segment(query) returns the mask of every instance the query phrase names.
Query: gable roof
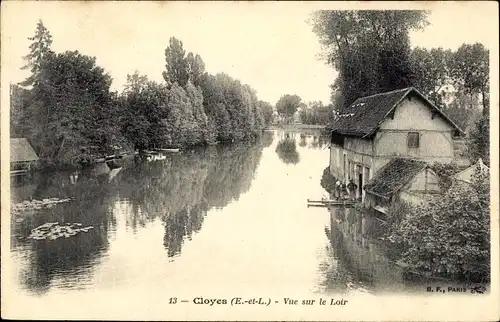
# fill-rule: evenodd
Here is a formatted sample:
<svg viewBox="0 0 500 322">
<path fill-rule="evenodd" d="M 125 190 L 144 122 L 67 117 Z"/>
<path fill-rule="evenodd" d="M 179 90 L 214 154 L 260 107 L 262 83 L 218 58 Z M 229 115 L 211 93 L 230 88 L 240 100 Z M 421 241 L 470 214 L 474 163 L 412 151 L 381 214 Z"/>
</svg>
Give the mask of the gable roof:
<svg viewBox="0 0 500 322">
<path fill-rule="evenodd" d="M 454 176 L 455 179 L 461 181 L 468 183 L 472 183 L 473 182 L 473 178 L 477 170 L 483 173 L 489 173 L 489 169 L 483 162 L 481 158 L 475 163 L 475 164 L 458 173 Z"/>
<path fill-rule="evenodd" d="M 39 158 L 26 138 L 10 138 L 10 162 L 20 162 L 37 161 Z"/>
<path fill-rule="evenodd" d="M 339 116 L 335 122 L 326 128 L 343 135 L 348 135 L 366 137 L 373 135 L 378 129 L 379 125 L 385 120 L 401 101 L 411 94 L 415 94 L 423 100 L 429 108 L 435 111 L 439 114 L 452 126 L 461 133 L 464 133 L 453 121 L 416 89 L 412 87 L 401 89 L 359 98 L 346 109 L 343 114 Z"/>
<path fill-rule="evenodd" d="M 420 171 L 427 167 L 425 162 L 412 159 L 398 158 L 393 159 L 378 171 L 374 177 L 364 186 L 365 191 L 382 197 L 389 198 L 395 194 L 414 178 Z"/>
</svg>

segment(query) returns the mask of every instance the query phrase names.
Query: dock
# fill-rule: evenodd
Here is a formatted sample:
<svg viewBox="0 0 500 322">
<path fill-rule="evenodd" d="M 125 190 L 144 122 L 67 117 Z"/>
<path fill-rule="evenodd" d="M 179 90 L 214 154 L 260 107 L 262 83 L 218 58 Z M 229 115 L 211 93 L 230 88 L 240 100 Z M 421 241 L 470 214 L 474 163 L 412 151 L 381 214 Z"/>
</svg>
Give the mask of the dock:
<svg viewBox="0 0 500 322">
<path fill-rule="evenodd" d="M 337 206 L 342 207 L 354 207 L 357 202 L 358 201 L 352 200 L 313 200 L 307 199 L 307 206 L 310 207 L 333 207 Z"/>
</svg>

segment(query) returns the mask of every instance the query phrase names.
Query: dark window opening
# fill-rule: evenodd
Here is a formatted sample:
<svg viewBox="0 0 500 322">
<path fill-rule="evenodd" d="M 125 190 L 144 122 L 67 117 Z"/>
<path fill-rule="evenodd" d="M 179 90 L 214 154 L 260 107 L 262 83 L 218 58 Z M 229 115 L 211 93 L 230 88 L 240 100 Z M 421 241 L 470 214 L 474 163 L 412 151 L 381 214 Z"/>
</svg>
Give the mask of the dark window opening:
<svg viewBox="0 0 500 322">
<path fill-rule="evenodd" d="M 408 135 L 407 140 L 407 144 L 408 148 L 419 148 L 419 140 L 420 136 L 418 132 L 409 132 Z"/>
</svg>

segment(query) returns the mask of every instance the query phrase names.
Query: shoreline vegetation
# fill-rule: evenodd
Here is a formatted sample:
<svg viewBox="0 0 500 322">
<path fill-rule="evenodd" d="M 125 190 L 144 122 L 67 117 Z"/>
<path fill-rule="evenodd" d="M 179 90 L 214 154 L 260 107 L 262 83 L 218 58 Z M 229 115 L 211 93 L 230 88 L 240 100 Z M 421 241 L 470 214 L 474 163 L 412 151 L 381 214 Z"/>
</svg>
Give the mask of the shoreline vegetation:
<svg viewBox="0 0 500 322">
<path fill-rule="evenodd" d="M 24 82 L 10 85 L 11 103 L 11 137 L 26 137 L 39 157 L 38 169 L 52 170 L 83 167 L 104 158 L 124 154 L 133 154 L 161 149 L 184 149 L 193 147 L 256 140 L 273 122 L 273 108 L 270 103 L 259 100 L 254 89 L 223 73 L 212 75 L 206 72 L 204 62 L 198 54 L 186 53 L 182 41 L 172 37 L 165 51 L 165 62 L 164 71 L 160 65 L 157 73 L 162 73 L 165 82 L 153 82 L 137 71 L 127 77 L 127 81 L 122 92 L 111 91 L 112 77 L 96 64 L 96 58 L 87 56 L 75 51 L 55 52 L 51 50 L 52 37 L 41 21 L 39 21 L 28 54 L 24 57 L 26 64 L 22 69 L 29 69 L 32 73 Z"/>
</svg>

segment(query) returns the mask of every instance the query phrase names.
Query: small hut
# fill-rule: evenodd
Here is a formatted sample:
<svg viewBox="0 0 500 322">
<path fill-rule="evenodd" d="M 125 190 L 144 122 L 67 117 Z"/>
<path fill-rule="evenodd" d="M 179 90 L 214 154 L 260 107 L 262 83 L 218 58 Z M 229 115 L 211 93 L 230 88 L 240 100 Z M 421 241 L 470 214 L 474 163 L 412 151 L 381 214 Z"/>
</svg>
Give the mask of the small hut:
<svg viewBox="0 0 500 322">
<path fill-rule="evenodd" d="M 35 151 L 26 138 L 10 138 L 10 157 L 11 173 L 13 175 L 26 173 L 30 170 L 33 163 L 38 161 L 39 159 Z"/>
<path fill-rule="evenodd" d="M 387 214 L 396 201 L 404 201 L 412 205 L 417 205 L 423 203 L 429 197 L 440 193 L 439 180 L 435 172 L 424 162 L 406 158 L 395 158 L 379 170 L 375 175 L 364 187 L 366 193 L 366 197 L 364 203 L 367 208 L 371 208 L 383 214 Z"/>
</svg>

